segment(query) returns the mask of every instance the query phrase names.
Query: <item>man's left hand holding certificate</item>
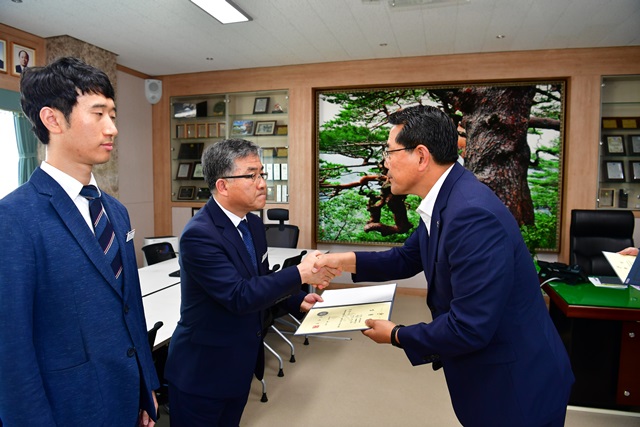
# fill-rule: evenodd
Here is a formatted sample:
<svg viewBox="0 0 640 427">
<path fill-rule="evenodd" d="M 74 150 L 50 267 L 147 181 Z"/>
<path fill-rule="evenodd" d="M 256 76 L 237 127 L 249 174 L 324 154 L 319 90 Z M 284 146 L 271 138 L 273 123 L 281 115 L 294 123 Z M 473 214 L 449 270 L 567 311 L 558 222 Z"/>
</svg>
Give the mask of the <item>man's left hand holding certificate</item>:
<svg viewBox="0 0 640 427">
<path fill-rule="evenodd" d="M 334 290 L 326 290 L 321 294 L 324 301 L 316 303 L 306 316 L 294 335 L 304 335 L 361 330 L 367 329 L 366 320 L 373 319 L 388 320 L 390 317 L 397 284 L 380 285 Z"/>
</svg>

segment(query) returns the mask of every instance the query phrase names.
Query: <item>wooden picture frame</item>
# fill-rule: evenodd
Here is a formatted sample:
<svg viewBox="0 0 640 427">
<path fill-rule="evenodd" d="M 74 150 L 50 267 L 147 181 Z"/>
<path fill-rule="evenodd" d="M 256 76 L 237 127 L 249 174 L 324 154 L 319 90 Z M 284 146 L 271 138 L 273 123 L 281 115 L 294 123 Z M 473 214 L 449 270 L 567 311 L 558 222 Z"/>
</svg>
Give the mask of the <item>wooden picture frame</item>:
<svg viewBox="0 0 640 427">
<path fill-rule="evenodd" d="M 8 65 L 9 62 L 7 56 L 7 41 L 3 39 L 0 39 L 0 72 L 5 73 L 7 73 Z"/>
<path fill-rule="evenodd" d="M 600 188 L 599 192 L 598 203 L 598 207 L 613 207 L 614 205 L 615 193 L 615 189 L 611 188 Z"/>
<path fill-rule="evenodd" d="M 640 135 L 628 135 L 629 142 L 628 147 L 629 148 L 628 153 L 631 156 L 640 156 Z"/>
<path fill-rule="evenodd" d="M 277 147 L 276 150 L 276 157 L 283 158 L 288 157 L 288 148 L 286 147 Z"/>
<path fill-rule="evenodd" d="M 196 125 L 194 124 L 186 124 L 186 138 L 195 138 L 197 134 L 196 133 Z"/>
<path fill-rule="evenodd" d="M 508 207 L 519 224 L 528 224 L 520 230 L 531 253 L 558 252 L 560 247 L 563 185 L 564 125 L 567 80 L 556 80 L 493 82 L 381 87 L 324 88 L 314 92 L 314 114 L 315 172 L 314 235 L 316 244 L 401 245 L 420 224 L 420 216 L 415 211 L 421 199 L 414 195 L 393 195 L 385 182 L 384 151 L 390 127 L 388 117 L 399 109 L 419 104 L 437 106 L 465 131 L 458 141 L 458 153 L 462 164 L 472 172 L 478 164 L 487 165 L 478 176 Z M 511 136 L 520 131 L 516 123 L 527 122 L 532 131 L 526 134 L 526 144 L 514 145 Z M 490 118 L 510 116 L 510 123 Z M 375 135 L 375 138 L 360 139 L 357 135 Z M 519 108 L 524 102 L 531 107 L 526 109 Z M 514 174 L 503 174 L 504 167 Z"/>
<path fill-rule="evenodd" d="M 191 179 L 196 180 L 204 180 L 203 169 L 202 163 L 198 161 L 199 162 L 194 162 L 191 177 Z"/>
<path fill-rule="evenodd" d="M 263 114 L 268 112 L 268 107 L 270 98 L 268 97 L 256 97 L 254 102 L 253 113 L 254 114 Z"/>
<path fill-rule="evenodd" d="M 232 126 L 231 135 L 238 136 L 248 136 L 253 135 L 254 124 L 254 120 L 234 120 Z"/>
<path fill-rule="evenodd" d="M 218 123 L 218 137 L 223 138 L 227 137 L 226 136 L 226 123 L 222 122 Z"/>
<path fill-rule="evenodd" d="M 208 135 L 207 130 L 207 124 L 205 123 L 203 124 L 197 124 L 197 138 L 207 138 Z"/>
<path fill-rule="evenodd" d="M 621 135 L 606 135 L 604 143 L 605 147 L 605 151 L 607 155 L 625 155 L 625 150 L 624 137 Z"/>
<path fill-rule="evenodd" d="M 191 178 L 192 164 L 193 163 L 182 162 L 178 164 L 178 165 L 176 173 L 176 180 L 182 180 L 189 179 Z"/>
<path fill-rule="evenodd" d="M 176 126 L 176 130 L 175 137 L 179 139 L 181 139 L 185 138 L 186 134 L 186 126 L 183 124 L 177 124 Z"/>
<path fill-rule="evenodd" d="M 271 121 L 258 121 L 256 122 L 254 134 L 255 136 L 274 135 L 276 127 L 276 119 Z"/>
<path fill-rule="evenodd" d="M 617 182 L 625 182 L 624 168 L 623 161 L 604 161 L 603 164 L 603 175 L 606 181 Z"/>
<path fill-rule="evenodd" d="M 21 76 L 21 71 L 23 66 L 28 67 L 26 68 L 35 66 L 36 62 L 36 49 L 23 45 L 17 43 L 11 42 L 11 74 L 15 76 Z M 24 61 L 26 58 L 26 64 Z"/>
<path fill-rule="evenodd" d="M 179 189 L 177 197 L 178 200 L 193 200 L 195 193 L 195 186 L 180 186 Z"/>
<path fill-rule="evenodd" d="M 208 126 L 207 133 L 209 138 L 217 138 L 218 136 L 218 129 L 219 123 L 209 123 Z"/>
<path fill-rule="evenodd" d="M 275 134 L 276 135 L 288 135 L 288 125 L 276 125 Z"/>
<path fill-rule="evenodd" d="M 640 161 L 629 161 L 629 176 L 631 181 L 636 182 L 640 182 Z"/>
</svg>

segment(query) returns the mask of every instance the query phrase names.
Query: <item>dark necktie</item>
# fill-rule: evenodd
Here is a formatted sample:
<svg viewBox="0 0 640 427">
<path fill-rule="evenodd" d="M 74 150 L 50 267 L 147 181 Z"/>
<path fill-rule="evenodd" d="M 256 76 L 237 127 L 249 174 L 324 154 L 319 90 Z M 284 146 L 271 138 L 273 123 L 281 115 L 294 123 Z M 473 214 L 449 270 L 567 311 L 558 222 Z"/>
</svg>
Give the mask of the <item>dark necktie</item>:
<svg viewBox="0 0 640 427">
<path fill-rule="evenodd" d="M 122 263 L 119 251 L 119 246 L 112 225 L 107 216 L 100 198 L 99 192 L 96 187 L 92 185 L 82 187 L 80 194 L 89 201 L 89 206 L 90 214 L 96 237 L 112 269 L 117 280 L 121 280 L 122 267 Z"/>
<path fill-rule="evenodd" d="M 256 272 L 258 271 L 258 267 L 255 249 L 252 237 L 249 228 L 248 224 L 246 220 L 242 220 L 239 224 L 238 227 L 242 234 L 242 238 L 245 246 L 250 256 L 252 264 L 254 267 Z"/>
</svg>

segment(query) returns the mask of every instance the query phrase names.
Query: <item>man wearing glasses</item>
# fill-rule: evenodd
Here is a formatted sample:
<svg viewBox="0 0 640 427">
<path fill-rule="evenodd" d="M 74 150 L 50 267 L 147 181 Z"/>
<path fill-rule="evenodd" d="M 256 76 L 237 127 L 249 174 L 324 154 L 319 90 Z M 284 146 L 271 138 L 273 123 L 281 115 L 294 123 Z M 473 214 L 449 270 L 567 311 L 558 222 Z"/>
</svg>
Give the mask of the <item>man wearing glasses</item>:
<svg viewBox="0 0 640 427">
<path fill-rule="evenodd" d="M 203 174 L 213 195 L 207 203 L 187 224 L 180 239 L 181 318 L 171 340 L 165 372 L 169 385 L 170 418 L 172 427 L 225 426 L 239 426 L 254 374 L 261 378 L 264 368 L 263 330 L 270 326 L 263 324 L 265 311 L 273 308 L 277 301 L 278 309 L 294 314 L 308 311 L 320 297 L 316 293 L 307 294 L 300 289 L 303 282 L 325 287 L 337 272 L 324 268 L 314 273 L 313 266 L 319 251 L 310 254 L 298 265 L 270 274 L 265 230 L 261 218 L 249 212 L 264 208 L 266 200 L 266 176 L 259 156 L 260 148 L 252 142 L 240 139 L 228 139 L 208 147 L 202 155 Z"/>
<path fill-rule="evenodd" d="M 362 332 L 377 343 L 391 344 L 402 349 L 412 365 L 431 363 L 434 369 L 443 368 L 454 410 L 463 426 L 503 426 L 560 427 L 564 425 L 567 403 L 574 378 L 566 351 L 548 313 L 540 290 L 536 270 L 513 215 L 489 188 L 457 162 L 458 136 L 455 124 L 444 112 L 433 106 L 415 106 L 397 112 L 388 117 L 392 127 L 384 155 L 391 192 L 397 195 L 414 194 L 423 199 L 417 210 L 421 218 L 417 228 L 402 246 L 379 252 L 354 252 L 325 254 L 318 258 L 317 267 L 329 266 L 351 272 L 354 281 L 389 281 L 408 278 L 423 272 L 428 284 L 427 302 L 434 320 L 404 327 L 387 320 L 367 320 L 368 329 Z"/>
</svg>

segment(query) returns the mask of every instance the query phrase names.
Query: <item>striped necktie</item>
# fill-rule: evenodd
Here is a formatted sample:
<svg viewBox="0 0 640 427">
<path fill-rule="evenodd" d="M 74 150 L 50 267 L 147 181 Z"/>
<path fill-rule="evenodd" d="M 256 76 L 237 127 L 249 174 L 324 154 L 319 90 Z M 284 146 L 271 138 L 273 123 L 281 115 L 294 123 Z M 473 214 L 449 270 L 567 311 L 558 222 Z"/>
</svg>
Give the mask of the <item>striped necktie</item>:
<svg viewBox="0 0 640 427">
<path fill-rule="evenodd" d="M 117 280 L 121 281 L 122 275 L 122 263 L 119 251 L 119 247 L 112 224 L 109 220 L 100 198 L 100 195 L 97 188 L 93 185 L 83 186 L 80 194 L 89 201 L 89 206 L 90 214 L 96 237 L 112 269 Z"/>
<path fill-rule="evenodd" d="M 238 228 L 241 232 L 243 241 L 251 259 L 252 264 L 254 267 L 256 273 L 258 270 L 257 258 L 256 256 L 255 249 L 252 237 L 246 219 L 239 222 Z"/>
</svg>

